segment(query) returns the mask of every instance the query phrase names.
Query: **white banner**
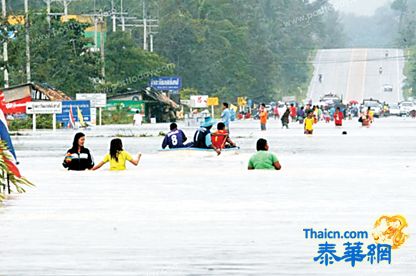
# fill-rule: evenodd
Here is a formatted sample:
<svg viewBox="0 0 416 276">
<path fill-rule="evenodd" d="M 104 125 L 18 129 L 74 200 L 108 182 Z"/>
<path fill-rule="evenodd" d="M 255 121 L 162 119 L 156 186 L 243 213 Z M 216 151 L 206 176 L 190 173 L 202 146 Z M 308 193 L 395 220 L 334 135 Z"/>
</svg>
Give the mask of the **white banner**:
<svg viewBox="0 0 416 276">
<path fill-rule="evenodd" d="M 105 107 L 107 103 L 107 96 L 106 94 L 94 93 L 77 93 L 76 96 L 76 100 L 90 100 L 91 106 L 91 108 L 94 108 Z"/>
<path fill-rule="evenodd" d="M 52 102 L 46 101 L 44 102 L 28 102 L 26 105 L 26 113 L 29 114 L 58 114 L 62 113 L 62 102 Z"/>
<path fill-rule="evenodd" d="M 198 96 L 191 96 L 190 101 L 191 99 L 191 107 L 194 108 L 206 108 L 208 107 L 207 103 L 208 101 L 208 95 L 200 95 Z"/>
</svg>

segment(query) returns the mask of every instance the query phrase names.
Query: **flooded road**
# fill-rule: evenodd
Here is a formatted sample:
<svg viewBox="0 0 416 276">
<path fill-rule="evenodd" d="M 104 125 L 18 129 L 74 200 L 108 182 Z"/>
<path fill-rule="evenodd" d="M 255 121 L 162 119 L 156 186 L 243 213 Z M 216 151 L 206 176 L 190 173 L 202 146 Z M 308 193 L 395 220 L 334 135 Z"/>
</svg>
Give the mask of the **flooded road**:
<svg viewBox="0 0 416 276">
<path fill-rule="evenodd" d="M 22 173 L 37 186 L 24 194 L 11 196 L 0 208 L 0 276 L 30 275 L 272 275 L 414 275 L 416 268 L 416 187 L 416 120 L 400 118 L 378 119 L 374 126 L 368 129 L 361 128 L 356 121 L 348 121 L 343 130 L 322 123 L 317 126 L 314 137 L 304 137 L 301 126 L 293 124 L 289 130 L 281 130 L 279 121 L 269 120 L 269 131 L 260 133 L 258 122 L 238 122 L 232 125 L 232 136 L 242 149 L 239 155 L 228 153 L 218 157 L 213 154 L 175 154 L 158 152 L 162 138 L 156 135 L 168 128 L 167 124 L 150 125 L 140 128 L 108 126 L 85 131 L 87 136 L 86 145 L 92 152 L 97 164 L 107 152 L 110 140 L 114 135 L 150 137 L 122 137 L 125 149 L 133 154 L 139 151 L 144 154 L 138 167 L 129 166 L 126 172 L 111 172 L 106 169 L 93 172 L 66 172 L 61 165 L 65 151 L 72 142 L 74 131 L 42 132 L 13 137 Z M 354 268 L 344 262 L 327 267 L 313 261 L 322 240 L 305 240 L 303 228 L 371 231 L 374 223 L 380 216 L 402 214 L 407 218 L 409 239 L 400 249 L 392 251 L 392 265 L 360 263 Z M 268 139 L 272 151 L 276 153 L 283 167 L 281 172 L 254 171 L 249 173 L 246 168 L 249 157 L 254 153 L 256 140 L 261 137 Z M 193 128 L 183 128 L 188 137 L 193 137 Z M 340 135 L 344 129 L 349 135 Z"/>
</svg>

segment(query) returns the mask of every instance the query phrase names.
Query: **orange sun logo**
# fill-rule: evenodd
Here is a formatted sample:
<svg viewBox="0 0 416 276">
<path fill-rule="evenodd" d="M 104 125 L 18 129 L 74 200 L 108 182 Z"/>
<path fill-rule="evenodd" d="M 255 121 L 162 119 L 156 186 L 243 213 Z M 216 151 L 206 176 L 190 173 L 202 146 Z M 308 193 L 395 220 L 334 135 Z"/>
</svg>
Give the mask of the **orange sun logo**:
<svg viewBox="0 0 416 276">
<path fill-rule="evenodd" d="M 392 247 L 392 249 L 398 249 L 407 240 L 408 236 L 403 230 L 408 226 L 406 219 L 400 215 L 395 216 L 382 216 L 376 221 L 374 225 L 374 229 L 372 233 L 374 239 L 377 244 L 390 244 Z"/>
</svg>

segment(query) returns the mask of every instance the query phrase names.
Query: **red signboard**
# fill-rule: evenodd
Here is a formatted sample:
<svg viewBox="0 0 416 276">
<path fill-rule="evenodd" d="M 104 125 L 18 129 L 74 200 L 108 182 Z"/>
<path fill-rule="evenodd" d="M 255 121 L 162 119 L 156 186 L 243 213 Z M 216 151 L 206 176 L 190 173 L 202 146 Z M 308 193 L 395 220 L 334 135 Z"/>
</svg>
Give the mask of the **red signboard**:
<svg viewBox="0 0 416 276">
<path fill-rule="evenodd" d="M 26 103 L 31 101 L 31 96 L 27 97 L 14 101 L 7 103 L 6 103 L 4 99 L 4 95 L 2 91 L 0 91 L 0 108 L 3 112 L 3 113 L 7 115 L 11 114 L 26 113 Z"/>
</svg>

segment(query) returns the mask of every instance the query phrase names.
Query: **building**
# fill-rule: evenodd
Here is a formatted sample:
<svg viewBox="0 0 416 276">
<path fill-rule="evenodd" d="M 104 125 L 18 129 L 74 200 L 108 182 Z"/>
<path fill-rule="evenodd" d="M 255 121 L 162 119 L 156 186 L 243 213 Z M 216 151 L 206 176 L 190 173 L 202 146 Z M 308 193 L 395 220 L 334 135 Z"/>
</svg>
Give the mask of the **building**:
<svg viewBox="0 0 416 276">
<path fill-rule="evenodd" d="M 156 122 L 171 122 L 176 121 L 176 113 L 180 108 L 179 104 L 170 99 L 167 95 L 159 91 L 149 88 L 144 89 L 146 90 L 136 91 L 131 91 L 115 95 L 107 98 L 110 101 L 138 101 L 144 103 L 144 108 L 145 120 L 150 123 L 150 118 L 156 118 Z"/>
<path fill-rule="evenodd" d="M 5 114 L 9 114 L 26 113 L 26 103 L 32 101 L 60 101 L 71 100 L 71 98 L 61 91 L 47 84 L 26 83 L 19 85 L 1 89 L 0 92 L 0 106 Z"/>
</svg>

